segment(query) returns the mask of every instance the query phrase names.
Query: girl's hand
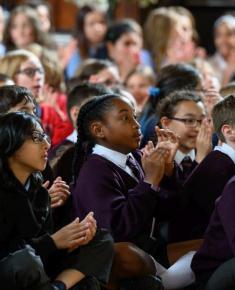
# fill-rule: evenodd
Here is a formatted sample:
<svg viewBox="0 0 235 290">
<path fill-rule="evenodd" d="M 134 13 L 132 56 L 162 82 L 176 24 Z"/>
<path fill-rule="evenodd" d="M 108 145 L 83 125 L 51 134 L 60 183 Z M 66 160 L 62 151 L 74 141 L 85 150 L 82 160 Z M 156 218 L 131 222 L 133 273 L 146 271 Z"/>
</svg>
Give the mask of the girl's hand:
<svg viewBox="0 0 235 290">
<path fill-rule="evenodd" d="M 160 148 L 154 147 L 153 143 L 150 140 L 143 150 L 142 163 L 143 168 L 145 172 L 145 181 L 153 185 L 154 185 L 158 186 L 164 174 L 165 168 L 165 161 L 168 157 L 169 153 L 168 149 L 164 148 Z"/>
<path fill-rule="evenodd" d="M 79 217 L 78 219 L 77 217 L 74 221 L 62 228 L 58 231 L 54 233 L 51 237 L 56 245 L 57 249 L 75 249 L 81 245 L 83 245 L 86 239 L 87 233 L 89 230 L 89 224 L 85 222 L 86 223 L 80 223 Z"/>
<path fill-rule="evenodd" d="M 80 242 L 80 246 L 88 244 L 93 238 L 95 236 L 97 228 L 96 220 L 94 218 L 94 214 L 93 212 L 89 212 L 85 218 L 79 223 L 82 225 L 86 225 L 88 226 L 88 230 L 87 228 L 83 241 Z M 69 252 L 70 252 L 76 249 L 78 247 L 76 246 L 71 248 L 70 247 Z"/>
<path fill-rule="evenodd" d="M 202 121 L 202 124 L 199 131 L 196 142 L 196 149 L 197 153 L 196 154 L 196 158 L 195 158 L 198 163 L 200 163 L 204 158 L 212 149 L 212 135 L 213 131 L 211 122 L 206 118 Z"/>
<path fill-rule="evenodd" d="M 70 194 L 69 187 L 66 183 L 67 182 L 63 181 L 61 177 L 57 177 L 54 181 L 52 185 L 48 190 L 48 192 L 51 198 L 51 207 L 54 208 L 62 206 L 67 200 Z M 44 185 L 45 188 L 47 188 L 49 184 L 49 182 L 45 182 Z"/>
<path fill-rule="evenodd" d="M 94 214 L 93 212 L 89 212 L 85 218 L 81 221 L 81 224 L 87 224 L 88 226 L 88 230 L 86 231 L 86 235 L 84 241 L 83 240 L 82 245 L 84 245 L 88 243 L 92 240 L 96 233 L 97 228 L 97 224 L 95 218 L 94 219 Z"/>
<path fill-rule="evenodd" d="M 174 166 L 174 159 L 179 146 L 179 137 L 173 132 L 168 129 L 161 129 L 157 126 L 156 125 L 155 129 L 158 139 L 157 147 L 160 148 L 164 148 L 168 149 L 169 153 L 168 157 L 166 160 L 165 169 L 165 173 L 167 176 L 171 176 L 173 174 Z"/>
</svg>

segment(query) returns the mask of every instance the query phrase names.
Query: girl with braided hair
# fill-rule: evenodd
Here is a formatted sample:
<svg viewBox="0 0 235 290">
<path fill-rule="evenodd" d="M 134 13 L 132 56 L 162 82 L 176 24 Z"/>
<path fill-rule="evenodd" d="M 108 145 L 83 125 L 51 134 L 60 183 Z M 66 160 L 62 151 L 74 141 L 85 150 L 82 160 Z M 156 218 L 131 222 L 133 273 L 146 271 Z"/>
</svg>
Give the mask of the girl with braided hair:
<svg viewBox="0 0 235 290">
<path fill-rule="evenodd" d="M 164 174 L 170 174 L 169 160 L 174 157 L 174 152 L 178 147 L 178 138 L 171 132 L 157 129 L 159 140 L 156 148 L 150 141 L 141 154 L 138 150 L 141 137 L 140 126 L 136 119 L 135 111 L 127 98 L 116 94 L 107 94 L 91 98 L 80 109 L 77 121 L 78 139 L 76 145 L 76 150 L 74 166 L 74 183 L 72 189 L 74 212 L 83 218 L 91 209 L 94 213 L 98 226 L 109 230 L 113 237 L 115 243 L 114 247 L 115 251 L 111 280 L 115 277 L 117 285 L 122 278 L 136 278 L 126 280 L 128 287 L 123 289 L 138 289 L 159 290 L 162 286 L 156 275 L 160 275 L 163 284 L 166 289 L 178 289 L 189 285 L 194 279 L 190 266 L 193 253 L 189 253 L 181 258 L 171 267 L 167 269 L 160 264 L 167 265 L 164 245 L 156 234 L 155 217 L 159 219 L 162 206 L 166 201 L 161 196 L 161 192 L 158 186 Z M 171 148 L 166 146 L 166 139 Z"/>
<path fill-rule="evenodd" d="M 115 242 L 129 242 L 133 244 L 129 247 L 134 249 L 137 260 L 142 262 L 143 271 L 138 271 L 137 267 L 132 273 L 129 267 L 124 274 L 126 278 L 133 273 L 137 276 L 145 274 L 155 274 L 156 270 L 151 255 L 159 260 L 163 252 L 162 246 L 154 237 L 155 232 L 153 220 L 158 204 L 158 185 L 164 174 L 166 158 L 169 152 L 164 148 L 155 148 L 150 142 L 144 152 L 143 157 L 138 150 L 141 137 L 140 126 L 136 119 L 135 112 L 128 99 L 120 95 L 114 94 L 106 94 L 106 95 L 94 97 L 86 102 L 80 109 L 77 121 L 78 139 L 76 145 L 74 168 L 74 182 L 72 189 L 74 212 L 82 218 L 92 209 L 94 213 L 99 227 L 108 229 L 111 233 Z M 149 288 L 145 285 L 144 289 L 159 289 L 159 281 L 155 281 Z M 135 285 L 137 290 L 139 285 Z"/>
</svg>

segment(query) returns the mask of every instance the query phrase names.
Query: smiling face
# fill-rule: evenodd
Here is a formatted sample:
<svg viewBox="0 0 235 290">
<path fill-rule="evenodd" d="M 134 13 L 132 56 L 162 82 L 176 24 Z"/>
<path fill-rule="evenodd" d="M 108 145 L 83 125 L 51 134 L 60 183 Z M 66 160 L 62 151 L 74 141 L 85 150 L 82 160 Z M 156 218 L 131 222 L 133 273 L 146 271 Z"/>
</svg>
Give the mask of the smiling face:
<svg viewBox="0 0 235 290">
<path fill-rule="evenodd" d="M 19 70 L 19 72 L 15 75 L 14 80 L 17 85 L 25 87 L 30 90 L 35 98 L 39 96 L 42 92 L 43 87 L 44 83 L 44 71 L 41 64 L 39 60 L 40 59 L 34 58 L 29 58 L 25 61 L 21 63 Z"/>
<path fill-rule="evenodd" d="M 191 127 L 187 126 L 184 122 L 178 120 L 174 120 L 169 118 L 166 118 L 162 124 L 165 128 L 167 127 L 179 136 L 179 148 L 182 152 L 187 153 L 196 147 L 196 140 L 200 127 L 200 126 L 197 122 L 197 126 Z M 175 112 L 172 117 L 176 118 L 185 119 L 191 119 L 202 120 L 205 116 L 205 111 L 203 106 L 201 102 L 196 103 L 196 102 L 186 100 L 188 101 L 183 101 L 178 104 L 175 109 Z"/>
<path fill-rule="evenodd" d="M 47 153 L 50 147 L 50 145 L 46 139 L 42 139 L 40 143 L 36 138 L 33 138 L 33 132 L 36 132 L 40 134 L 44 133 L 39 123 L 33 131 L 32 129 L 32 134 L 23 144 L 8 160 L 9 167 L 17 178 L 24 184 L 27 179 L 33 172 L 40 171 L 44 170 L 46 166 L 47 160 Z"/>
<path fill-rule="evenodd" d="M 103 122 L 93 122 L 99 125 L 96 126 L 99 126 L 98 133 L 93 133 L 98 144 L 102 145 L 113 150 L 126 154 L 137 149 L 140 145 L 141 135 L 140 126 L 136 119 L 135 112 L 133 108 L 127 100 L 123 98 L 119 99 L 117 98 L 112 100 L 113 104 L 109 111 L 105 113 Z M 92 123 L 91 126 L 92 129 Z"/>
</svg>

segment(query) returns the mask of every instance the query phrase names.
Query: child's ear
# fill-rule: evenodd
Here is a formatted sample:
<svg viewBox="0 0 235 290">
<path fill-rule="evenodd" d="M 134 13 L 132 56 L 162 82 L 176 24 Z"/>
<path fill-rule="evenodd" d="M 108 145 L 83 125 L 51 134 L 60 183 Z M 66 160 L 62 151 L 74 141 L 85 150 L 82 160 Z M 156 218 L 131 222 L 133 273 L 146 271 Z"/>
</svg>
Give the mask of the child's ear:
<svg viewBox="0 0 235 290">
<path fill-rule="evenodd" d="M 163 129 L 167 129 L 169 125 L 170 121 L 170 119 L 169 119 L 165 116 L 161 118 L 160 121 L 161 125 Z"/>
<path fill-rule="evenodd" d="M 232 140 L 234 141 L 235 136 L 235 132 L 231 125 L 227 124 L 224 124 L 221 128 L 221 132 L 226 140 L 232 141 Z"/>
<path fill-rule="evenodd" d="M 98 121 L 96 121 L 92 123 L 90 129 L 91 127 L 91 133 L 94 137 L 99 138 L 104 138 L 104 133 L 103 126 L 102 122 Z"/>
</svg>

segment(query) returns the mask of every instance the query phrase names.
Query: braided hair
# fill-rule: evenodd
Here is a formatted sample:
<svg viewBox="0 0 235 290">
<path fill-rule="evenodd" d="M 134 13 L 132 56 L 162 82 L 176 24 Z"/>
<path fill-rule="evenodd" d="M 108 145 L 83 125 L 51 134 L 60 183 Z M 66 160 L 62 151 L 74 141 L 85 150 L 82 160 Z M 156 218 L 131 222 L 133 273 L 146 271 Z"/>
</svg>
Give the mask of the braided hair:
<svg viewBox="0 0 235 290">
<path fill-rule="evenodd" d="M 100 121 L 104 121 L 104 117 L 106 112 L 110 111 L 110 108 L 114 106 L 113 99 L 119 99 L 123 97 L 118 94 L 110 93 L 112 94 L 107 94 L 99 96 L 93 97 L 85 103 L 83 105 L 80 109 L 79 114 L 77 120 L 77 127 L 78 137 L 77 141 L 75 145 L 75 151 L 73 163 L 73 182 L 74 184 L 78 175 L 83 164 L 87 158 L 89 154 L 91 154 L 93 148 L 95 144 L 95 140 L 90 131 L 90 124 L 94 121 L 98 120 Z"/>
</svg>

